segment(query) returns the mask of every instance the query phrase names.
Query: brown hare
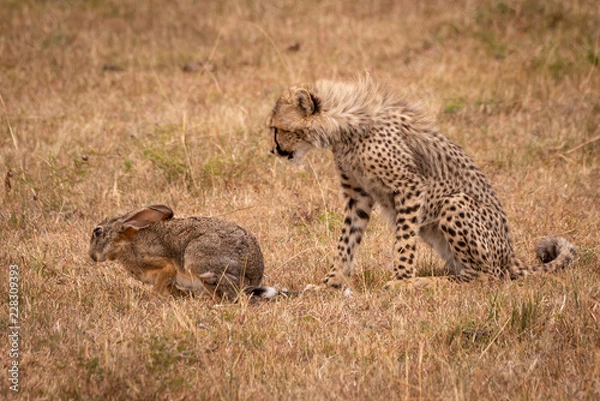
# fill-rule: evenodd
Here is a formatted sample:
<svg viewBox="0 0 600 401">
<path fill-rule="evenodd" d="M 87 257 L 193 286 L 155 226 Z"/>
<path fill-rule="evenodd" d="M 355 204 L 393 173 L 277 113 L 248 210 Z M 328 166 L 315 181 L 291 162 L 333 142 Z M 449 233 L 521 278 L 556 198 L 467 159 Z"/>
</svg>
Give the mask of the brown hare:
<svg viewBox="0 0 600 401">
<path fill-rule="evenodd" d="M 152 205 L 128 213 L 122 216 L 104 219 L 92 232 L 89 255 L 96 263 L 108 260 L 117 260 L 135 277 L 145 283 L 153 285 L 156 293 L 162 294 L 179 289 L 188 290 L 208 291 L 212 295 L 233 299 L 242 291 L 247 294 L 265 298 L 273 297 L 276 293 L 274 288 L 260 285 L 263 276 L 264 266 L 263 256 L 256 238 L 250 233 L 232 222 L 206 217 L 193 217 L 174 219 L 172 210 L 164 205 Z"/>
</svg>

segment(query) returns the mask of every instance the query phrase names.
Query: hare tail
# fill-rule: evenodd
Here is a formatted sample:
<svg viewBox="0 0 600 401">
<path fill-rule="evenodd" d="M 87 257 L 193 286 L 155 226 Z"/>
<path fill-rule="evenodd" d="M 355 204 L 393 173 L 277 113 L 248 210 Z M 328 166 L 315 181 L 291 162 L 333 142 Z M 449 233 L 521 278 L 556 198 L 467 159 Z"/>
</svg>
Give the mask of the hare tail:
<svg viewBox="0 0 600 401">
<path fill-rule="evenodd" d="M 265 286 L 261 286 L 263 287 L 256 287 L 247 289 L 246 292 L 248 295 L 252 295 L 260 298 L 267 299 L 273 298 L 273 297 L 277 295 L 277 290 L 273 287 Z"/>
</svg>

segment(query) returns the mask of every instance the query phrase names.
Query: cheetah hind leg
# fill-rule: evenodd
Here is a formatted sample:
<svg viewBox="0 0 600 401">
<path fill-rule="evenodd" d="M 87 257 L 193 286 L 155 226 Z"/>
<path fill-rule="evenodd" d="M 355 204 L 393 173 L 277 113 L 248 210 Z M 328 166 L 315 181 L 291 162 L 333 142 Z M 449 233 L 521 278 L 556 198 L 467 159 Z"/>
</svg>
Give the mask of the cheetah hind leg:
<svg viewBox="0 0 600 401">
<path fill-rule="evenodd" d="M 419 276 L 407 279 L 399 280 L 390 280 L 384 285 L 384 289 L 392 290 L 405 287 L 412 288 L 427 288 L 438 287 L 447 283 L 466 283 L 474 280 L 481 281 L 487 281 L 488 279 L 487 275 L 458 263 L 451 259 L 452 260 L 446 262 L 444 270 L 450 273 L 449 275 L 439 276 Z"/>
<path fill-rule="evenodd" d="M 455 283 L 465 283 L 473 281 L 488 281 L 489 276 L 480 271 L 474 269 L 463 265 L 454 260 L 446 263 L 445 268 L 446 271 L 449 271 L 455 273 L 445 277 L 448 280 Z"/>
<path fill-rule="evenodd" d="M 438 222 L 422 225 L 419 231 L 419 235 L 423 241 L 429 245 L 445 262 L 444 269 L 450 275 L 439 277 L 427 277 L 433 280 L 446 280 L 457 283 L 463 283 L 484 278 L 481 272 L 466 265 L 459 260 L 457 254 L 451 250 L 448 240 L 440 228 Z"/>
</svg>

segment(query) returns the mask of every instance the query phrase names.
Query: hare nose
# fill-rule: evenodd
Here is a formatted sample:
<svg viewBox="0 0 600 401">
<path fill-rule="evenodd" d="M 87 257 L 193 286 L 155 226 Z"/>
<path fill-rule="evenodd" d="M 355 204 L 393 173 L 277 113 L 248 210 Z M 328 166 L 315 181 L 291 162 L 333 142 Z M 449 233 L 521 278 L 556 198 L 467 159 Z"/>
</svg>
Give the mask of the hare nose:
<svg viewBox="0 0 600 401">
<path fill-rule="evenodd" d="M 90 252 L 90 258 L 95 262 L 97 262 L 97 256 L 96 254 L 92 252 L 91 254 Z"/>
</svg>

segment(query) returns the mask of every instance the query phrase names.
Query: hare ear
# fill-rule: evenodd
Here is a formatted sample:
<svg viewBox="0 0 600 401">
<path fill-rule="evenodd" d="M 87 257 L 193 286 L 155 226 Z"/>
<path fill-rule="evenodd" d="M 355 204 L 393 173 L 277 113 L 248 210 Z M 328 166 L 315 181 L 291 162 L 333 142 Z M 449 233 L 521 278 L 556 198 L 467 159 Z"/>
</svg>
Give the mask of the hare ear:
<svg viewBox="0 0 600 401">
<path fill-rule="evenodd" d="M 147 227 L 151 224 L 160 221 L 167 220 L 173 217 L 173 211 L 165 205 L 152 205 L 133 212 L 126 216 L 121 226 L 120 232 L 128 234 L 134 234 L 138 231 Z"/>
<path fill-rule="evenodd" d="M 304 112 L 307 117 L 315 113 L 317 109 L 318 103 L 317 99 L 306 89 L 302 88 L 297 90 L 294 94 L 294 99 L 297 104 Z"/>
<path fill-rule="evenodd" d="M 156 205 L 151 205 L 146 208 L 148 208 L 154 210 L 163 214 L 163 218 L 160 220 L 168 220 L 172 218 L 173 218 L 174 214 L 173 210 L 167 206 L 162 204 L 158 204 Z"/>
</svg>

